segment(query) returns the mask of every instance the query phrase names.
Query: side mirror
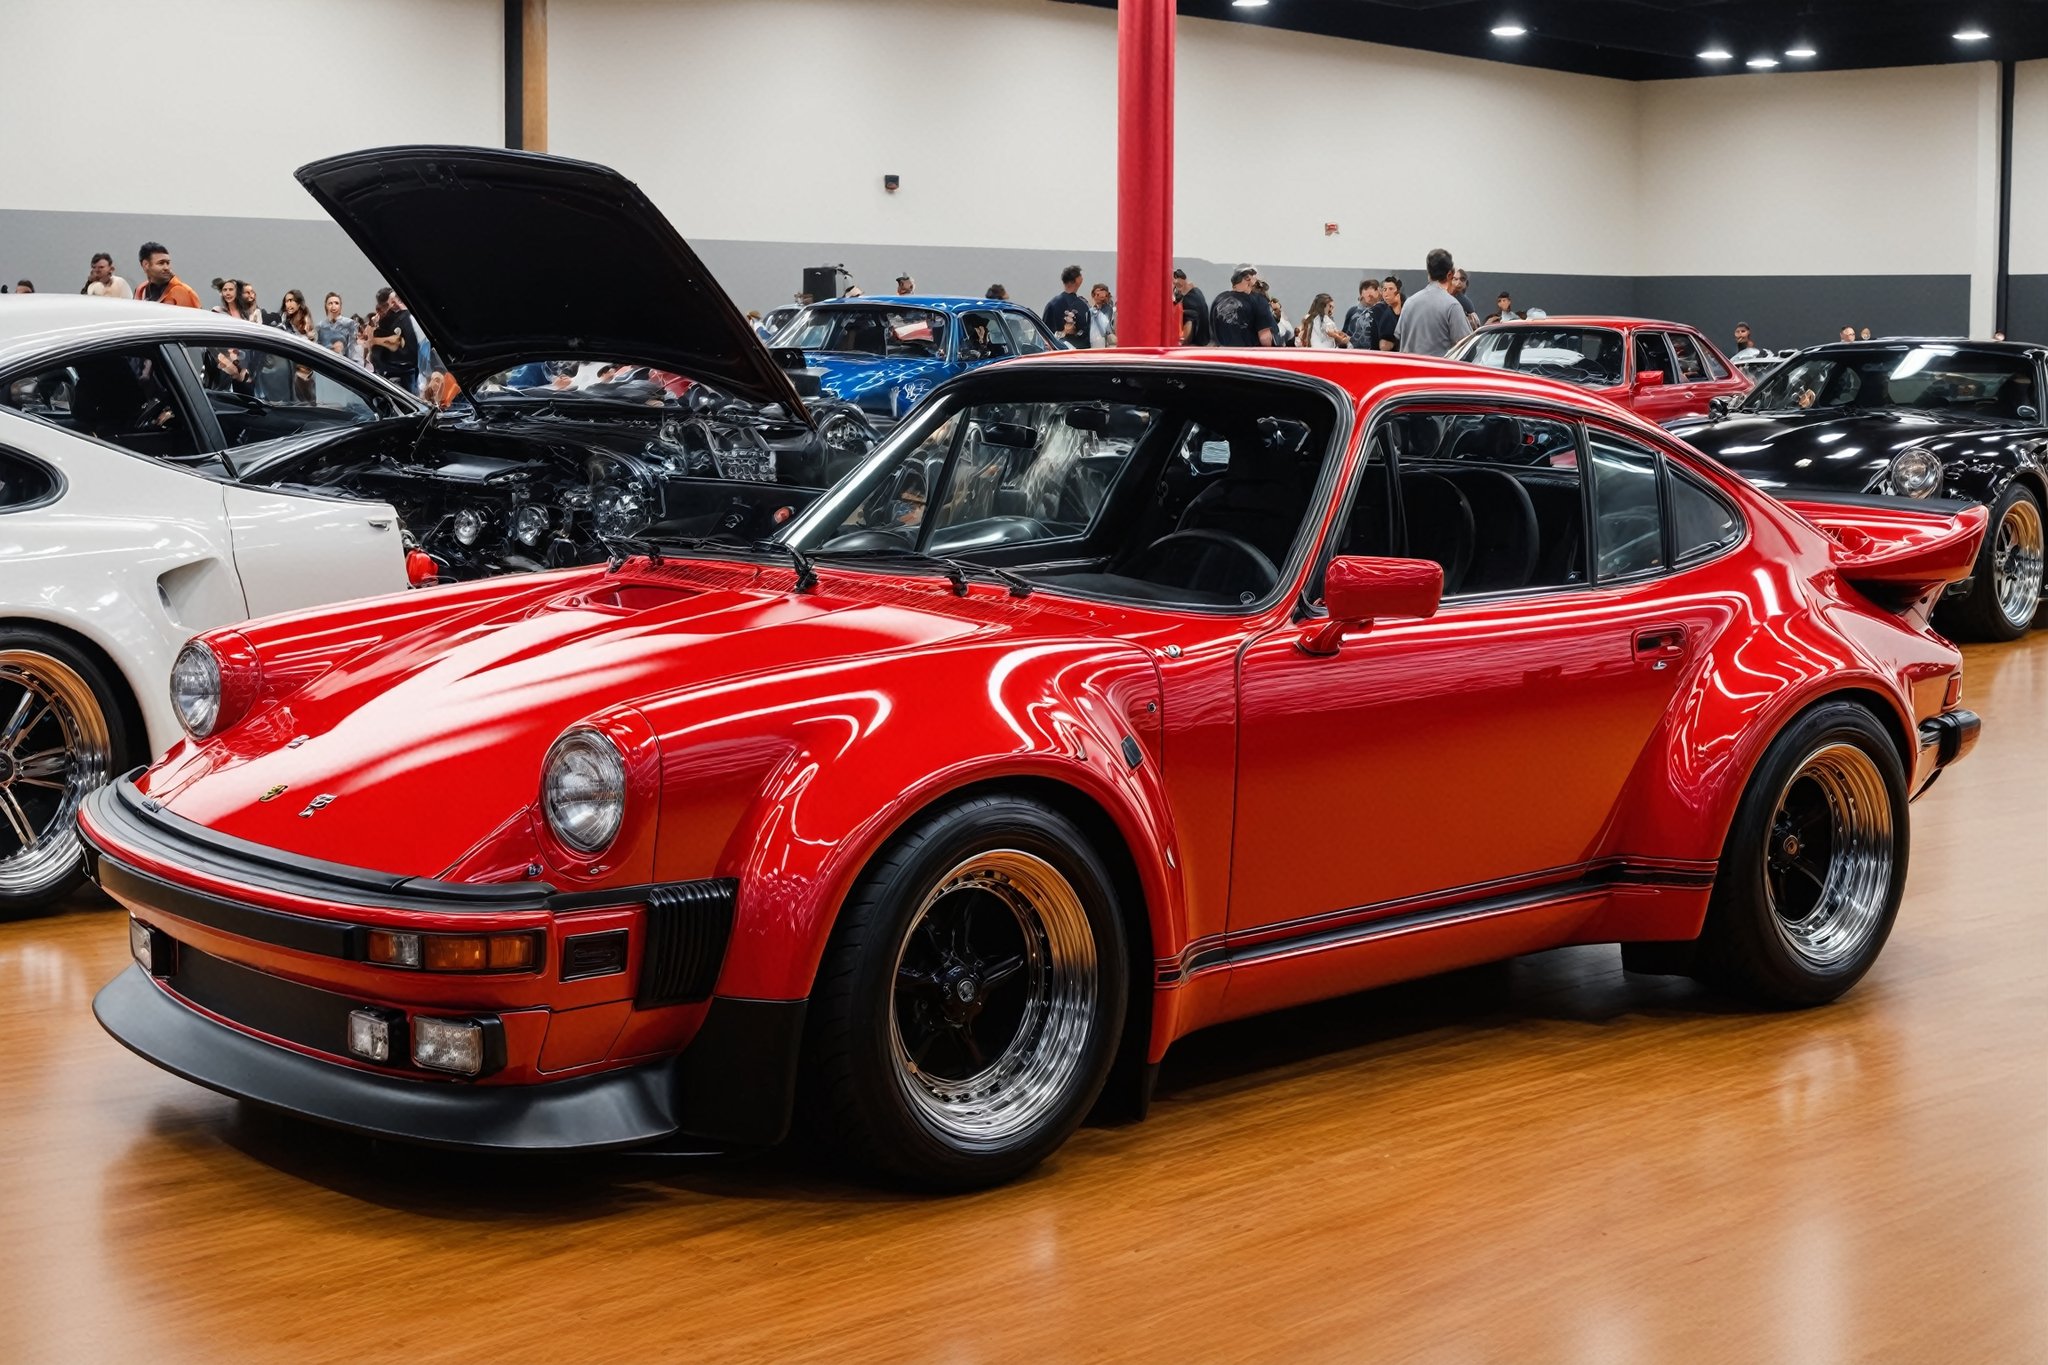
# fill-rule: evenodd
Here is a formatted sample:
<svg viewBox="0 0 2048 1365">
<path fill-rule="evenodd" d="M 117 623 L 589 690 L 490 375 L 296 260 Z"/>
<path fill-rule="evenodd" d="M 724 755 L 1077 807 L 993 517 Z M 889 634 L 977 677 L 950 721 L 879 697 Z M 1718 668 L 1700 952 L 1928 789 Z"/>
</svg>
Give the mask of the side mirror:
<svg viewBox="0 0 2048 1365">
<path fill-rule="evenodd" d="M 1732 407 L 1732 398 L 1726 395 L 1718 395 L 1710 399 L 1708 406 L 1708 413 L 1710 417 L 1718 419 L 1726 416 Z"/>
<path fill-rule="evenodd" d="M 1329 563 L 1324 576 L 1324 601 L 1328 617 L 1313 623 L 1297 644 L 1306 654 L 1327 655 L 1337 654 L 1344 630 L 1366 627 L 1377 619 L 1427 619 L 1435 615 L 1442 599 L 1443 566 L 1429 560 L 1338 556 Z"/>
<path fill-rule="evenodd" d="M 1638 371 L 1635 380 L 1635 389 L 1641 389 L 1665 385 L 1666 381 L 1666 374 L 1662 371 Z"/>
</svg>

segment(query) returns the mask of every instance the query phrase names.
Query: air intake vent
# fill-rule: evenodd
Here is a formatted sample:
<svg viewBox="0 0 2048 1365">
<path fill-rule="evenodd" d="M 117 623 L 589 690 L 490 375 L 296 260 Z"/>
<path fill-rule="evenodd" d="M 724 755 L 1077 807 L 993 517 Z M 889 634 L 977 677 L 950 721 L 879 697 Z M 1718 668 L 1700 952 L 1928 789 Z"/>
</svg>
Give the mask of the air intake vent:
<svg viewBox="0 0 2048 1365">
<path fill-rule="evenodd" d="M 732 924 L 737 882 L 729 878 L 672 884 L 655 888 L 647 898 L 645 946 L 635 1004 L 640 1009 L 708 999 L 715 985 Z"/>
</svg>

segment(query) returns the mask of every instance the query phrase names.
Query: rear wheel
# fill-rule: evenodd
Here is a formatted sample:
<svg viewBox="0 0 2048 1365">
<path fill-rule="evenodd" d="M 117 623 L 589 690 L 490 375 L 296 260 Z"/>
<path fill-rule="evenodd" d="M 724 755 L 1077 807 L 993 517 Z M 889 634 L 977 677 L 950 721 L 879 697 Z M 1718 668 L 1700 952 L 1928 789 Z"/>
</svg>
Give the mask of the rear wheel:
<svg viewBox="0 0 2048 1365">
<path fill-rule="evenodd" d="M 2048 534 L 2044 534 L 2044 515 L 2040 500 L 2030 488 L 2016 482 L 2008 486 L 1991 505 L 1989 523 L 1968 594 L 1956 602 L 1952 615 L 1953 633 L 1973 639 L 2003 641 L 2017 638 L 2030 630 L 2043 598 L 2044 568 L 2048 568 Z"/>
<path fill-rule="evenodd" d="M 1126 950 L 1111 877 L 1084 834 L 1061 814 L 1021 797 L 975 798 L 921 819 L 866 872 L 843 908 L 812 999 L 805 1099 L 827 1145 L 869 1172 L 926 1188 L 958 1190 L 998 1183 L 1028 1170 L 1066 1140 L 1100 1093 L 1121 1033 L 1127 993 Z"/>
<path fill-rule="evenodd" d="M 1776 1004 L 1800 1007 L 1832 1001 L 1855 984 L 1874 962 L 1892 927 L 1903 892 L 1908 852 L 1906 783 L 1898 753 L 1881 725 L 1868 711 L 1852 703 L 1831 701 L 1801 716 L 1771 744 L 1742 799 L 1724 849 L 1698 957 L 1698 974 L 1709 981 Z"/>
<path fill-rule="evenodd" d="M 32 626 L 0 625 L 0 919 L 41 910 L 77 889 L 85 879 L 76 818 L 84 797 L 126 766 L 132 743 L 114 685 L 103 666 L 64 638 Z"/>
</svg>

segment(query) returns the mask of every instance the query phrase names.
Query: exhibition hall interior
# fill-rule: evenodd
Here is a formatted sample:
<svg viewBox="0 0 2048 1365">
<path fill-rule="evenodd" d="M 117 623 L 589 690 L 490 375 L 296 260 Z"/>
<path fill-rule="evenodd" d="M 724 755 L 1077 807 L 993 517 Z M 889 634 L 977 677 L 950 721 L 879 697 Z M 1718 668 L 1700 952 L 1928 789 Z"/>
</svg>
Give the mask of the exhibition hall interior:
<svg viewBox="0 0 2048 1365">
<path fill-rule="evenodd" d="M 0 1361 L 1819 1362 L 2048 1360 L 2048 4 L 2023 0 L 23 0 L 0 7 L 0 768 Z"/>
</svg>

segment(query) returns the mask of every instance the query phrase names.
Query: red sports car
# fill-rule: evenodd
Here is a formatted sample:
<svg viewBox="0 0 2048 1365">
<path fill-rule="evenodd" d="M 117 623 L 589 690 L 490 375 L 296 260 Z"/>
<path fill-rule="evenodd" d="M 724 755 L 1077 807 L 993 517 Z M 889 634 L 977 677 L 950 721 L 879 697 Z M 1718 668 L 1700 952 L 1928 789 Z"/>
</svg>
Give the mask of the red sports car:
<svg viewBox="0 0 2048 1365">
<path fill-rule="evenodd" d="M 1755 381 L 1732 363 L 1699 331 L 1683 324 L 1628 317 L 1566 316 L 1507 321 L 1483 327 L 1451 350 L 1450 358 L 1576 384 L 1659 424 L 1683 417 L 1705 415 L 1716 397 L 1733 399 L 1751 390 Z"/>
<path fill-rule="evenodd" d="M 190 736 L 149 771 L 96 792 L 81 820 L 100 884 L 130 910 L 134 962 L 95 1002 L 102 1024 L 147 1060 L 233 1096 L 375 1135 L 469 1148 L 607 1148 L 673 1137 L 772 1143 L 802 1114 L 837 1151 L 884 1177 L 952 1189 L 1011 1178 L 1055 1150 L 1087 1113 L 1141 1114 L 1155 1066 L 1176 1039 L 1214 1022 L 1566 943 L 1619 942 L 1632 969 L 1690 973 L 1777 1005 L 1831 1000 L 1867 971 L 1890 931 L 1906 875 L 1908 802 L 1975 741 L 1954 649 L 1925 624 L 1942 585 L 1970 572 L 1985 514 L 1874 500 L 1789 509 L 1627 412 L 1567 386 L 1416 357 L 1197 350 L 1057 354 L 973 372 L 942 387 L 845 480 L 796 510 L 772 541 L 679 540 L 655 523 L 616 543 L 614 564 L 456 586 L 208 632 L 183 652 L 172 689 Z"/>
</svg>

